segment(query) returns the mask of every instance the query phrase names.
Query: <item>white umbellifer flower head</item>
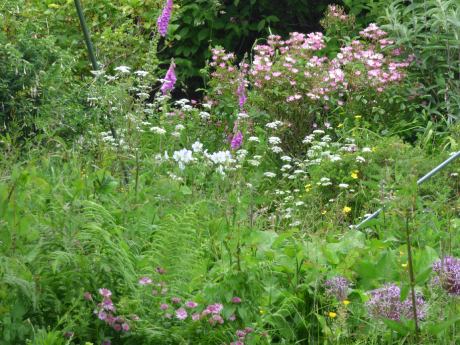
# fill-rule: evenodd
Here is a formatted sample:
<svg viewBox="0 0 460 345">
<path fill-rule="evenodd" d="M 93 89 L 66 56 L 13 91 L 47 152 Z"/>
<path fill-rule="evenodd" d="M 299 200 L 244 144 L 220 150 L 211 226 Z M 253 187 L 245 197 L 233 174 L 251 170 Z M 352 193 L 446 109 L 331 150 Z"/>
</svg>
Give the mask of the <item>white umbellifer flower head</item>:
<svg viewBox="0 0 460 345">
<path fill-rule="evenodd" d="M 276 129 L 282 125 L 283 123 L 281 121 L 277 120 L 273 122 L 271 122 L 266 124 L 266 127 L 272 129 Z"/>
<path fill-rule="evenodd" d="M 119 66 L 113 69 L 115 70 L 115 71 L 126 74 L 130 73 L 131 68 L 127 66 Z"/>
<path fill-rule="evenodd" d="M 276 177 L 276 173 L 270 172 L 266 172 L 263 174 L 265 177 L 272 178 Z"/>
<path fill-rule="evenodd" d="M 187 99 L 183 98 L 183 99 L 178 100 L 174 103 L 179 106 L 183 106 L 188 103 L 189 103 L 191 102 Z"/>
<path fill-rule="evenodd" d="M 364 147 L 362 150 L 363 153 L 368 153 L 372 152 L 372 149 L 368 147 Z"/>
<path fill-rule="evenodd" d="M 292 166 L 288 164 L 286 164 L 281 167 L 281 171 L 284 171 L 292 169 Z"/>
<path fill-rule="evenodd" d="M 346 189 L 350 186 L 349 185 L 345 183 L 340 183 L 338 186 L 339 188 Z"/>
<path fill-rule="evenodd" d="M 140 77 L 144 77 L 148 75 L 149 73 L 149 72 L 141 70 L 138 70 L 134 72 L 134 74 Z"/>
<path fill-rule="evenodd" d="M 186 111 L 190 111 L 193 110 L 193 106 L 186 104 L 181 107 L 182 110 L 188 112 Z"/>
<path fill-rule="evenodd" d="M 314 139 L 314 135 L 312 134 L 307 136 L 306 136 L 302 142 L 303 144 L 307 144 L 312 143 Z"/>
<path fill-rule="evenodd" d="M 199 114 L 199 115 L 202 120 L 206 120 L 210 119 L 211 115 L 208 112 L 202 111 Z"/>
<path fill-rule="evenodd" d="M 239 119 L 244 119 L 249 118 L 249 115 L 246 113 L 242 112 L 238 114 L 237 117 Z"/>
<path fill-rule="evenodd" d="M 360 163 L 364 163 L 366 161 L 364 157 L 360 156 L 357 156 L 356 158 L 356 162 Z"/>
<path fill-rule="evenodd" d="M 203 144 L 201 142 L 197 141 L 193 144 L 192 143 L 192 148 L 193 152 L 197 153 L 202 151 L 203 147 Z"/>
<path fill-rule="evenodd" d="M 269 144 L 273 145 L 277 145 L 281 144 L 281 139 L 279 137 L 273 136 L 271 137 L 269 137 L 268 140 Z"/>
<path fill-rule="evenodd" d="M 293 222 L 288 226 L 295 227 L 302 225 L 301 224 L 301 222 L 299 221 L 295 221 Z"/>
<path fill-rule="evenodd" d="M 340 155 L 335 154 L 334 155 L 330 155 L 329 158 L 332 162 L 339 161 L 343 159 L 339 156 Z"/>
<path fill-rule="evenodd" d="M 283 152 L 282 148 L 278 146 L 273 146 L 272 148 L 271 146 L 271 151 L 274 153 L 279 153 Z"/>
<path fill-rule="evenodd" d="M 316 130 L 315 130 L 311 133 L 316 134 L 325 134 L 325 131 L 323 130 L 318 129 Z"/>
<path fill-rule="evenodd" d="M 186 165 L 194 160 L 193 156 L 192 155 L 192 151 L 184 148 L 179 151 L 175 151 L 173 154 L 173 158 L 178 164 L 180 169 L 184 171 L 185 165 Z"/>
<path fill-rule="evenodd" d="M 322 137 L 321 140 L 322 142 L 326 142 L 327 143 L 331 141 L 333 139 L 329 136 L 331 135 L 326 135 Z"/>
<path fill-rule="evenodd" d="M 171 133 L 172 136 L 178 138 L 176 137 L 180 137 L 180 132 L 175 131 Z"/>
<path fill-rule="evenodd" d="M 303 201 L 298 201 L 294 204 L 297 206 L 301 206 L 305 204 Z"/>
<path fill-rule="evenodd" d="M 151 127 L 150 130 L 151 131 L 155 133 L 160 135 L 164 135 L 166 132 L 166 130 L 160 127 Z"/>
<path fill-rule="evenodd" d="M 292 158 L 288 156 L 284 155 L 286 156 L 282 156 L 280 159 L 283 161 L 287 162 L 291 162 L 292 160 Z"/>
<path fill-rule="evenodd" d="M 203 106 L 203 108 L 207 109 L 211 109 L 212 105 L 209 103 L 205 103 L 201 105 Z"/>
<path fill-rule="evenodd" d="M 251 165 L 256 167 L 260 165 L 260 162 L 258 160 L 250 159 L 252 160 L 248 160 L 248 163 Z"/>
<path fill-rule="evenodd" d="M 260 142 L 259 138 L 254 136 L 252 136 L 248 138 L 248 141 L 251 142 Z"/>
<path fill-rule="evenodd" d="M 210 154 L 206 154 L 206 157 L 210 160 L 215 164 L 223 165 L 227 165 L 233 162 L 233 158 L 229 150 L 226 151 L 220 151 Z"/>
<path fill-rule="evenodd" d="M 177 131 L 180 131 L 186 128 L 185 127 L 185 126 L 181 124 L 177 124 L 175 127 L 176 132 Z"/>
</svg>

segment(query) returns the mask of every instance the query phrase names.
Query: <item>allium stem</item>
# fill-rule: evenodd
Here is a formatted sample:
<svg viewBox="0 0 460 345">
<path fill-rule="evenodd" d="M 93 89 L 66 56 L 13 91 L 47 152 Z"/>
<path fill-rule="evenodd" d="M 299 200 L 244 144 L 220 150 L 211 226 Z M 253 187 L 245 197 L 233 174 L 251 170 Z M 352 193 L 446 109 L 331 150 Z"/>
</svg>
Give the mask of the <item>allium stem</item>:
<svg viewBox="0 0 460 345">
<path fill-rule="evenodd" d="M 411 237 L 409 224 L 410 216 L 409 211 L 406 216 L 406 239 L 408 258 L 408 264 L 410 284 L 411 290 L 412 310 L 413 314 L 413 318 L 415 325 L 415 333 L 416 341 L 418 338 L 419 329 L 418 325 L 417 308 L 417 303 L 415 291 L 415 280 L 413 267 L 413 263 L 411 243 Z"/>
</svg>

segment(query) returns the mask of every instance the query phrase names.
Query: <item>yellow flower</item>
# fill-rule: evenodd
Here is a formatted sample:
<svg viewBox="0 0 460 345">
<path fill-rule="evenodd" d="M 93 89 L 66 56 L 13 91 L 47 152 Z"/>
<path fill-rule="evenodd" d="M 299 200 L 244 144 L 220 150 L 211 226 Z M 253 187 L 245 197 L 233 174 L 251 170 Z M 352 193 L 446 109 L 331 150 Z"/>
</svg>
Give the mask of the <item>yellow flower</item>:
<svg viewBox="0 0 460 345">
<path fill-rule="evenodd" d="M 405 268 L 409 265 L 406 263 L 405 263 L 400 265 L 404 268 Z"/>
<path fill-rule="evenodd" d="M 358 175 L 359 171 L 357 170 L 353 170 L 355 171 L 352 171 L 350 176 L 354 179 L 358 179 Z"/>
<path fill-rule="evenodd" d="M 259 311 L 262 316 L 265 312 L 262 308 L 259 310 Z"/>
<path fill-rule="evenodd" d="M 306 184 L 305 187 L 305 192 L 310 192 L 312 188 L 312 185 L 310 184 Z"/>
<path fill-rule="evenodd" d="M 371 150 L 372 152 L 376 152 L 377 150 L 377 148 L 376 147 L 372 147 Z"/>
<path fill-rule="evenodd" d="M 337 125 L 337 128 L 339 128 L 343 127 L 343 123 L 341 123 Z"/>
<path fill-rule="evenodd" d="M 320 212 L 322 213 L 320 214 L 325 215 L 327 212 L 327 210 L 324 210 Z"/>
<path fill-rule="evenodd" d="M 350 301 L 348 300 L 343 300 L 342 302 L 346 307 L 349 303 L 350 305 Z"/>
<path fill-rule="evenodd" d="M 334 312 L 329 312 L 328 315 L 330 318 L 334 318 L 338 315 Z"/>
<path fill-rule="evenodd" d="M 351 212 L 352 208 L 348 206 L 345 206 L 342 211 L 344 214 L 347 214 Z"/>
<path fill-rule="evenodd" d="M 363 117 L 360 115 L 356 115 L 354 118 L 357 120 L 361 119 Z"/>
</svg>

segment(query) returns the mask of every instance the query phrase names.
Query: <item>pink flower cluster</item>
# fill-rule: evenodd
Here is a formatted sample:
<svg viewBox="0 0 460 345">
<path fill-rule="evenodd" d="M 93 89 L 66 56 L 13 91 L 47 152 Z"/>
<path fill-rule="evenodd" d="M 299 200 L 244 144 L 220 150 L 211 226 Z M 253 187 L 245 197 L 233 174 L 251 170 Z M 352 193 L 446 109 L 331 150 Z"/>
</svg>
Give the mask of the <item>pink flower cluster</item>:
<svg viewBox="0 0 460 345">
<path fill-rule="evenodd" d="M 99 293 L 102 297 L 102 301 L 97 304 L 97 308 L 94 310 L 94 314 L 101 320 L 118 332 L 121 331 L 127 332 L 131 329 L 126 319 L 122 317 L 115 315 L 116 311 L 116 308 L 111 299 L 112 293 L 109 289 L 104 288 L 100 288 Z M 87 299 L 86 295 L 84 299 Z"/>
<path fill-rule="evenodd" d="M 248 335 L 254 332 L 253 328 L 249 327 L 247 327 L 243 330 L 238 330 L 236 331 L 236 335 L 238 338 L 238 340 L 234 342 L 230 343 L 230 345 L 244 345 L 244 341 L 247 336 Z"/>
</svg>

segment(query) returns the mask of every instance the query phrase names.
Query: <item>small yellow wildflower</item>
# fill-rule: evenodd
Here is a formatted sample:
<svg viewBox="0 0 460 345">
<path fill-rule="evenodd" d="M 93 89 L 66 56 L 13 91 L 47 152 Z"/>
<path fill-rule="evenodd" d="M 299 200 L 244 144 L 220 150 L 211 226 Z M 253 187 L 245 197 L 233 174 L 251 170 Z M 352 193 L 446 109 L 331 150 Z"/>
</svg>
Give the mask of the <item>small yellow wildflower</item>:
<svg viewBox="0 0 460 345">
<path fill-rule="evenodd" d="M 322 213 L 320 214 L 325 215 L 327 212 L 327 210 L 324 210 L 320 212 Z"/>
<path fill-rule="evenodd" d="M 338 128 L 344 127 L 342 126 L 345 124 L 341 123 L 337 125 L 337 129 Z"/>
<path fill-rule="evenodd" d="M 349 303 L 350 305 L 350 301 L 348 300 L 343 300 L 342 302 L 346 307 Z"/>
<path fill-rule="evenodd" d="M 305 192 L 307 192 L 307 193 L 311 191 L 312 187 L 312 185 L 310 184 L 306 184 L 305 187 Z"/>
<path fill-rule="evenodd" d="M 329 312 L 328 315 L 330 318 L 334 318 L 338 315 L 334 312 Z"/>
<path fill-rule="evenodd" d="M 262 316 L 265 312 L 262 308 L 259 310 L 259 311 Z"/>
<path fill-rule="evenodd" d="M 352 171 L 350 176 L 354 179 L 358 179 L 358 175 L 359 171 L 357 170 L 353 170 L 355 171 Z"/>
<path fill-rule="evenodd" d="M 409 265 L 406 263 L 404 263 L 400 265 L 404 268 L 405 268 Z"/>
<path fill-rule="evenodd" d="M 377 150 L 377 148 L 376 147 L 372 147 L 371 150 L 372 152 L 376 152 Z"/>
<path fill-rule="evenodd" d="M 351 212 L 352 208 L 348 206 L 345 206 L 342 211 L 345 215 Z"/>
<path fill-rule="evenodd" d="M 361 119 L 363 117 L 360 115 L 356 115 L 354 118 L 357 120 Z"/>
</svg>

